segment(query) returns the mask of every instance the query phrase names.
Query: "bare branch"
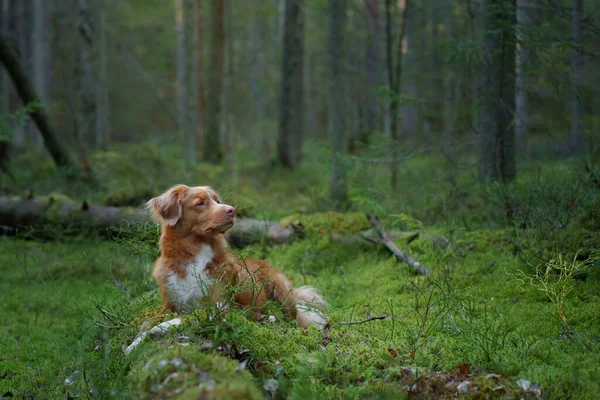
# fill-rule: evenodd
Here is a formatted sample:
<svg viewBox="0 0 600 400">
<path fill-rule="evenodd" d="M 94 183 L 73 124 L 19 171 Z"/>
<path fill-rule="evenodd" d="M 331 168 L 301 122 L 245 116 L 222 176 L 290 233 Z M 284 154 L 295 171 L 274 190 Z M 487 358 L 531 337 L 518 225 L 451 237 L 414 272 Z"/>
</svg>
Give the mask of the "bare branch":
<svg viewBox="0 0 600 400">
<path fill-rule="evenodd" d="M 397 259 L 409 265 L 418 274 L 422 275 L 426 275 L 431 274 L 432 271 L 417 261 L 409 255 L 401 251 L 397 246 L 390 238 L 387 232 L 383 229 L 381 223 L 376 216 L 367 214 L 367 218 L 372 225 L 382 238 L 382 243 L 395 255 Z"/>
</svg>

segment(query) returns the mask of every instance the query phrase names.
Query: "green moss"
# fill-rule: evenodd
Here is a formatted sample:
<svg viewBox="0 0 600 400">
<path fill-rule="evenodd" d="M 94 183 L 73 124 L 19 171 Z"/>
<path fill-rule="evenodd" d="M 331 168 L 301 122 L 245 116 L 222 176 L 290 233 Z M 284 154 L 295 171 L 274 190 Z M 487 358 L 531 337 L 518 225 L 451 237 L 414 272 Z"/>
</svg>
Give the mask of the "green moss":
<svg viewBox="0 0 600 400">
<path fill-rule="evenodd" d="M 200 397 L 211 399 L 233 398 L 238 399 L 263 399 L 262 393 L 257 387 L 250 373 L 244 370 L 235 371 L 239 363 L 224 356 L 213 353 L 204 353 L 197 348 L 174 345 L 169 349 L 164 350 L 164 344 L 159 343 L 148 344 L 144 350 L 144 354 L 133 364 L 128 378 L 132 387 L 132 394 L 139 398 L 156 399 L 176 398 L 181 399 L 196 399 Z"/>
<path fill-rule="evenodd" d="M 319 159 L 320 149 L 311 148 L 301 169 L 293 171 L 266 168 L 255 160 L 241 160 L 238 181 L 223 168 L 201 164 L 188 171 L 179 162 L 179 146 L 144 143 L 91 157 L 104 186 L 101 194 L 84 186 L 70 187 L 40 171 L 45 181 L 28 174 L 23 181 L 39 184 L 40 195 L 60 189 L 78 202 L 85 198 L 117 204 L 138 204 L 178 182 L 213 185 L 228 202 L 245 209 L 254 217 L 275 220 L 289 214 L 281 223 L 304 225 L 306 235 L 293 243 L 269 247 L 256 244 L 246 251 L 254 257 L 267 258 L 297 285 L 315 285 L 330 303 L 331 328 L 327 330 L 301 329 L 284 316 L 278 303 L 269 303 L 264 312 L 275 317 L 275 323 L 254 322 L 244 310 L 232 310 L 224 316 L 205 306 L 186 318 L 182 325 L 160 338 L 148 338 L 129 358 L 122 351 L 137 335 L 142 324 L 160 311 L 161 298 L 148 272 L 156 253 L 157 228 L 133 224 L 111 231 L 111 242 L 51 235 L 52 243 L 3 239 L 1 296 L 9 322 L 0 328 L 0 376 L 11 370 L 11 379 L 0 379 L 0 389 L 43 398 L 86 397 L 91 389 L 100 397 L 199 397 L 204 389 L 197 385 L 208 377 L 215 381 L 212 397 L 264 397 L 263 386 L 268 379 L 277 379 L 279 398 L 403 398 L 417 379 L 426 385 L 419 389 L 421 397 L 456 396 L 457 366 L 466 362 L 473 367 L 467 378 L 478 390 L 463 397 L 528 397 L 514 385 L 521 378 L 540 385 L 546 398 L 594 398 L 600 390 L 598 328 L 600 324 L 600 269 L 587 257 L 600 247 L 594 211 L 599 203 L 597 189 L 581 177 L 577 159 L 558 163 L 541 163 L 533 168 L 523 164 L 517 181 L 505 186 L 478 186 L 470 174 L 449 170 L 444 158 L 431 156 L 408 159 L 398 179 L 405 184 L 395 192 L 387 190 L 388 175 L 373 167 L 350 168 L 352 208 L 349 214 L 328 213 L 326 163 Z M 534 277 L 540 264 L 560 254 L 568 258 L 579 252 L 590 268 L 569 282 L 574 285 L 563 306 L 571 328 L 567 331 L 554 306 L 538 288 L 522 284 L 522 272 Z M 419 233 L 418 237 L 402 236 L 394 242 L 433 271 L 432 276 L 415 276 L 410 267 L 398 262 L 384 246 L 367 244 L 356 246 L 336 242 L 332 232 L 352 237 L 370 227 L 363 212 L 375 212 L 391 229 L 408 229 Z M 66 388 L 62 383 L 75 369 L 85 370 L 87 377 Z M 172 362 L 162 369 L 143 369 L 162 360 Z M 182 358 L 187 366 L 175 371 L 172 360 Z M 245 371 L 235 371 L 240 359 L 248 359 Z M 374 316 L 386 317 L 359 324 L 346 325 Z M 484 377 L 489 371 L 502 376 L 494 381 Z M 177 378 L 164 382 L 174 372 L 182 372 Z M 575 331 L 590 345 L 585 348 Z M 56 206 L 68 198 L 57 196 Z M 214 350 L 202 350 L 208 341 Z M 454 183 L 443 179 L 453 173 Z"/>
</svg>

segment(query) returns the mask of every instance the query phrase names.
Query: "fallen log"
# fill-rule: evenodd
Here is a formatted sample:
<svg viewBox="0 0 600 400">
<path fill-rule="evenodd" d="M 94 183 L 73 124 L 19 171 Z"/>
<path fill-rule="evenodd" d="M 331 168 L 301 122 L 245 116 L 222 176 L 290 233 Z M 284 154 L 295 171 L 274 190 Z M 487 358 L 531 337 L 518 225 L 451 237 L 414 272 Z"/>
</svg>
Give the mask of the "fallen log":
<svg viewBox="0 0 600 400">
<path fill-rule="evenodd" d="M 11 235 L 24 228 L 52 225 L 69 228 L 75 234 L 95 232 L 108 236 L 112 233 L 138 231 L 131 224 L 138 225 L 151 224 L 149 216 L 143 208 L 127 207 L 97 206 L 82 202 L 77 202 L 61 194 L 35 197 L 31 194 L 27 197 L 11 196 L 0 196 L 0 235 Z M 306 235 L 301 224 L 282 224 L 276 221 L 261 220 L 246 218 L 238 218 L 235 225 L 226 233 L 226 237 L 233 247 L 242 248 L 254 243 L 277 244 L 289 243 Z M 359 247 L 382 243 L 379 230 L 372 228 L 364 231 L 350 234 L 330 232 L 332 240 L 341 245 L 351 247 Z M 410 232 L 389 231 L 385 233 L 389 241 L 395 238 L 416 235 Z"/>
<path fill-rule="evenodd" d="M 431 274 L 432 271 L 417 261 L 409 255 L 402 252 L 392 240 L 387 232 L 383 228 L 378 218 L 373 215 L 367 214 L 367 218 L 382 239 L 377 240 L 370 238 L 364 238 L 370 241 L 378 242 L 384 245 L 395 255 L 398 260 L 407 264 L 418 274 L 423 275 Z"/>
<path fill-rule="evenodd" d="M 38 197 L 29 196 L 28 198 L 18 197 L 0 196 L 0 233 L 9 234 L 23 228 L 32 227 L 39 227 L 50 224 L 69 227 L 76 233 L 80 233 L 91 230 L 103 234 L 108 234 L 108 230 L 118 228 L 131 223 L 142 224 L 151 222 L 148 214 L 143 208 L 99 206 L 91 205 L 86 202 L 76 202 L 63 195 L 49 195 Z M 233 227 L 227 232 L 226 237 L 233 246 L 241 248 L 253 243 L 281 244 L 293 240 L 298 232 L 293 226 L 282 227 L 279 222 L 240 218 Z"/>
</svg>

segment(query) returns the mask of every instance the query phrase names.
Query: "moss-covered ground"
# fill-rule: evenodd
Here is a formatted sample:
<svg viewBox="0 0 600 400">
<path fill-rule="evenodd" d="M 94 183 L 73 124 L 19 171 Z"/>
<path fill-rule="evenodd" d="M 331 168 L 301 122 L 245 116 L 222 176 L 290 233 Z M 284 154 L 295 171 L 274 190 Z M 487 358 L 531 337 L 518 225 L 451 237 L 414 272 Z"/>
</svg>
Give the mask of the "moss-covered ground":
<svg viewBox="0 0 600 400">
<path fill-rule="evenodd" d="M 507 186 L 477 184 L 473 175 L 458 168 L 451 181 L 444 160 L 428 155 L 408 161 L 401 175 L 402 187 L 391 193 L 384 172 L 366 178 L 364 168 L 352 168 L 350 213 L 332 213 L 326 198 L 326 163 L 309 162 L 298 172 L 272 170 L 247 162 L 235 179 L 225 180 L 229 173 L 220 167 L 200 165 L 193 175 L 174 166 L 171 176 L 154 173 L 167 162 L 153 144 L 143 144 L 146 158 L 132 165 L 126 155 L 130 148 L 118 153 L 98 153 L 91 157 L 104 190 L 64 185 L 61 191 L 73 198 L 88 199 L 96 203 L 137 205 L 177 182 L 209 184 L 221 190 L 226 198 L 256 217 L 303 225 L 306 235 L 292 243 L 275 246 L 257 244 L 241 250 L 239 255 L 266 258 L 289 276 L 295 285 L 309 284 L 318 288 L 330 303 L 330 325 L 326 330 L 300 329 L 284 317 L 277 304 L 270 304 L 267 311 L 276 322 L 255 322 L 239 309 L 224 314 L 204 307 L 185 317 L 183 324 L 161 337 L 148 338 L 127 358 L 122 351 L 136 336 L 143 322 L 157 313 L 161 301 L 148 273 L 156 251 L 153 233 L 139 232 L 108 240 L 57 231 L 26 231 L 0 240 L 2 323 L 0 327 L 0 395 L 22 398 L 293 398 L 302 399 L 325 398 L 597 398 L 600 388 L 600 265 L 596 255 L 600 242 L 598 210 L 600 191 L 584 172 L 582 159 L 522 166 L 518 181 Z M 415 276 L 406 264 L 398 263 L 385 248 L 364 240 L 340 241 L 338 233 L 351 238 L 370 226 L 362 213 L 378 213 L 388 229 L 410 233 L 394 239 L 399 247 L 433 270 L 432 276 Z M 54 173 L 42 163 L 36 171 L 26 173 L 40 194 L 57 190 Z M 27 189 L 24 184 L 3 183 L 14 194 Z M 317 149 L 307 156 L 311 162 L 320 158 Z"/>
</svg>

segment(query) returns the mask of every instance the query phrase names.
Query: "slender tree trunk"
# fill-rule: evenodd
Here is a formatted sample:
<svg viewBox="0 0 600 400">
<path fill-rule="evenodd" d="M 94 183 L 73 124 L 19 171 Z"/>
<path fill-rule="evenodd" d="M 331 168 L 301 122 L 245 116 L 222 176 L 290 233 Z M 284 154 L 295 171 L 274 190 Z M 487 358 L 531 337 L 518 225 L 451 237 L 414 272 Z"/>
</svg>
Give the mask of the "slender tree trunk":
<svg viewBox="0 0 600 400">
<path fill-rule="evenodd" d="M 482 136 L 481 159 L 481 180 L 496 179 L 504 182 L 514 179 L 516 175 L 515 144 L 515 135 L 513 122 L 515 107 L 515 59 L 516 37 L 515 29 L 516 23 L 516 0 L 484 0 L 483 6 L 485 39 L 484 46 L 483 63 L 482 102 L 480 118 L 480 132 Z"/>
<path fill-rule="evenodd" d="M 394 41 L 392 35 L 392 20 L 391 16 L 392 0 L 386 0 L 386 49 L 389 90 L 390 101 L 388 110 L 389 112 L 388 117 L 390 122 L 391 140 L 391 186 L 395 189 L 397 185 L 398 163 L 398 122 L 399 98 L 402 88 L 401 83 L 403 59 L 402 45 L 406 32 L 406 27 L 408 15 L 408 11 L 410 6 L 409 0 L 405 0 L 404 8 L 402 11 L 400 23 L 400 31 L 397 40 L 396 62 L 394 62 L 393 50 Z"/>
<path fill-rule="evenodd" d="M 525 33 L 527 29 L 531 24 L 531 20 L 527 7 L 530 6 L 529 0 L 517 0 L 517 20 L 518 26 L 517 37 L 516 76 L 515 123 L 515 133 L 517 142 L 520 149 L 526 154 L 527 152 L 527 143 L 529 118 L 528 101 L 528 67 L 531 50 L 529 40 Z"/>
<path fill-rule="evenodd" d="M 278 144 L 279 152 L 279 159 L 282 165 L 289 168 L 294 168 L 300 163 L 303 125 L 303 54 L 304 18 L 304 0 L 285 0 L 285 14 L 283 38 L 283 54 L 280 113 L 279 140 Z"/>
<path fill-rule="evenodd" d="M 209 73 L 208 86 L 205 121 L 206 127 L 204 132 L 205 138 L 204 155 L 204 159 L 210 162 L 215 163 L 222 161 L 224 156 L 220 137 L 220 120 L 222 117 L 222 92 L 224 72 L 225 31 L 224 8 L 224 0 L 214 0 L 211 2 L 212 14 L 209 66 Z"/>
<path fill-rule="evenodd" d="M 196 130 L 196 137 L 199 143 L 203 143 L 204 135 L 204 108 L 205 104 L 204 81 L 204 48 L 203 43 L 204 31 L 202 7 L 203 0 L 194 0 L 194 74 L 196 82 L 193 86 L 195 90 L 196 108 L 195 106 L 196 114 L 195 122 Z"/>
<path fill-rule="evenodd" d="M 366 97 L 365 120 L 365 131 L 358 140 L 367 143 L 370 135 L 381 130 L 382 126 L 380 112 L 381 108 L 378 96 L 378 89 L 382 85 L 381 56 L 381 50 L 380 46 L 381 40 L 381 32 L 379 18 L 379 4 L 378 0 L 364 0 L 367 29 L 367 38 L 365 56 L 365 70 L 367 89 Z"/>
<path fill-rule="evenodd" d="M 264 22 L 261 13 L 260 4 L 259 0 L 253 0 L 253 4 L 254 14 L 250 29 L 251 46 L 250 87 L 254 105 L 256 111 L 255 122 L 262 122 L 265 118 L 265 95 L 263 91 L 264 84 L 262 78 L 263 76 L 262 72 L 264 68 L 264 50 L 262 44 L 262 31 L 261 26 Z"/>
<path fill-rule="evenodd" d="M 49 86 L 51 75 L 50 76 L 51 68 L 50 61 L 51 52 L 50 47 L 51 43 L 50 39 L 49 18 L 52 5 L 50 0 L 33 0 L 32 5 L 33 20 L 32 45 L 32 57 L 33 83 L 36 91 L 40 97 L 40 100 L 46 109 L 50 110 Z M 36 130 L 32 136 L 34 138 L 33 142 L 40 146 L 42 145 L 41 135 Z M 30 129 L 36 129 L 32 125 Z"/>
<path fill-rule="evenodd" d="M 583 31 L 582 27 L 583 13 L 583 0 L 572 0 L 572 38 L 574 47 L 571 52 L 571 61 L 573 73 L 572 77 L 571 98 L 572 115 L 571 119 L 570 138 L 570 144 L 573 151 L 580 152 L 583 146 L 584 120 L 584 113 L 582 97 L 582 91 L 584 83 L 583 78 L 583 69 L 584 65 L 583 52 Z"/>
<path fill-rule="evenodd" d="M 234 102 L 235 94 L 235 72 L 234 35 L 232 14 L 233 8 L 229 6 L 232 2 L 228 2 L 225 7 L 225 21 L 226 25 L 225 29 L 228 33 L 225 42 L 226 53 L 225 62 L 224 91 L 223 89 L 222 104 L 223 116 L 220 120 L 221 126 L 221 136 L 224 146 L 229 150 L 224 153 L 225 169 L 229 184 L 233 186 L 237 186 L 238 172 L 237 155 L 236 146 L 237 144 L 235 128 L 233 122 L 233 115 L 237 115 Z"/>
<path fill-rule="evenodd" d="M 345 105 L 343 68 L 344 62 L 344 34 L 346 19 L 346 0 L 329 0 L 329 9 L 328 46 L 329 57 L 328 90 L 328 133 L 330 145 L 332 149 L 332 160 L 330 182 L 330 194 L 338 209 L 343 209 L 347 202 L 347 172 L 344 163 L 344 157 L 347 152 L 347 143 L 345 132 L 344 105 Z"/>
<path fill-rule="evenodd" d="M 458 110 L 455 105 L 457 101 L 456 95 L 460 89 L 459 85 L 460 81 L 456 68 L 456 63 L 446 63 L 445 67 L 447 71 L 443 87 L 444 98 L 443 109 L 443 139 L 445 150 L 447 155 L 453 140 L 455 124 L 457 117 L 456 113 Z M 453 34 L 454 5 L 452 1 L 448 1 L 444 3 L 450 9 L 446 10 L 445 27 L 445 35 L 450 41 Z"/>
<path fill-rule="evenodd" d="M 189 93 L 188 95 L 190 81 L 188 76 L 187 59 L 187 41 L 185 17 L 186 11 L 186 0 L 175 0 L 175 8 L 177 39 L 177 72 L 178 80 L 177 84 L 178 108 L 178 120 L 179 128 L 183 138 L 183 152 L 185 165 L 188 167 L 195 165 L 195 135 L 190 125 L 189 116 Z"/>
<path fill-rule="evenodd" d="M 33 86 L 19 62 L 18 57 L 14 50 L 8 43 L 6 38 L 0 37 L 0 60 L 4 65 L 12 80 L 15 88 L 21 99 L 24 104 L 29 104 L 39 98 L 35 92 Z M 31 113 L 31 117 L 37 125 L 43 137 L 45 146 L 58 167 L 65 167 L 70 174 L 75 170 L 75 166 L 70 157 L 67 151 L 60 142 L 55 132 L 51 129 L 46 112 L 43 107 Z"/>
<path fill-rule="evenodd" d="M 88 0 L 78 0 L 78 35 L 79 71 L 78 103 L 79 109 L 77 115 L 77 124 L 78 134 L 80 142 L 88 147 L 94 147 L 96 139 L 95 130 L 97 113 L 93 51 L 94 29 L 92 23 L 92 16 L 93 10 Z"/>
<path fill-rule="evenodd" d="M 471 136 L 475 139 L 474 142 L 477 142 L 479 125 L 479 110 L 480 90 L 481 86 L 480 81 L 480 74 L 481 74 L 478 61 L 474 57 L 469 61 L 470 78 L 469 76 L 470 86 L 470 98 L 469 100 L 471 113 Z M 470 39 L 474 42 L 478 41 L 480 38 L 478 31 L 478 18 L 475 16 L 479 14 L 479 9 L 480 1 L 470 0 L 465 0 L 469 23 Z"/>
<path fill-rule="evenodd" d="M 402 50 L 403 54 L 402 61 L 404 62 L 403 71 L 404 76 L 401 79 L 404 87 L 403 92 L 407 95 L 414 99 L 418 99 L 418 93 L 416 84 L 417 74 L 415 37 L 416 35 L 416 22 L 413 14 L 410 20 L 406 20 L 406 32 Z M 417 131 L 418 121 L 417 109 L 413 104 L 409 103 L 402 106 L 401 127 L 402 135 L 406 138 L 413 137 Z"/>
<path fill-rule="evenodd" d="M 108 89 L 109 85 L 108 76 L 108 59 L 106 37 L 106 26 L 107 20 L 106 15 L 108 5 L 105 0 L 100 0 L 98 7 L 98 20 L 99 22 L 97 30 L 98 44 L 97 60 L 98 70 L 98 78 L 96 82 L 96 99 L 97 107 L 96 130 L 96 146 L 106 149 L 109 145 L 110 141 L 110 129 L 109 100 Z"/>
<path fill-rule="evenodd" d="M 15 41 L 16 47 L 22 67 L 26 74 L 30 75 L 30 57 L 29 35 L 32 30 L 31 28 L 29 14 L 30 9 L 29 4 L 22 0 L 16 0 L 15 9 L 16 24 L 15 35 Z M 26 133 L 30 127 L 27 120 L 23 124 L 19 124 L 14 127 L 15 145 L 18 148 L 24 148 L 26 140 Z"/>
<path fill-rule="evenodd" d="M 10 79 L 8 72 L 4 71 L 0 71 L 0 114 L 8 114 L 10 111 L 10 100 L 11 86 Z M 1 17 L 0 34 L 3 38 L 7 39 L 9 36 L 10 10 L 10 0 L 2 0 L 0 5 L 1 7 Z"/>
</svg>

